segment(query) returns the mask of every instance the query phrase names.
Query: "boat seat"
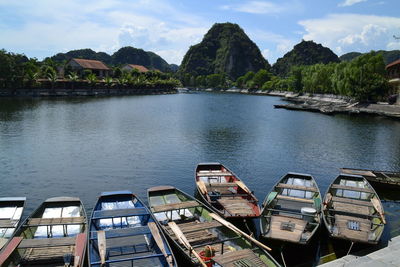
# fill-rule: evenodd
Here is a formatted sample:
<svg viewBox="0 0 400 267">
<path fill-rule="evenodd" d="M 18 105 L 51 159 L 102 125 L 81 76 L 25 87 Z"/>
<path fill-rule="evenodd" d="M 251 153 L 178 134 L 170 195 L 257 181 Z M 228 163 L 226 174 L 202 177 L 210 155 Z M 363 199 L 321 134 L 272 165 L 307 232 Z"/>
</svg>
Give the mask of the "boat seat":
<svg viewBox="0 0 400 267">
<path fill-rule="evenodd" d="M 309 203 L 313 204 L 315 202 L 311 199 L 307 199 L 295 197 L 281 195 L 277 195 L 276 199 L 281 199 L 293 201 L 300 202 Z"/>
<path fill-rule="evenodd" d="M 66 246 L 70 246 L 75 245 L 75 243 L 76 237 L 65 237 L 63 238 L 49 238 L 29 239 L 23 239 L 19 245 L 18 247 L 19 249 L 28 248 L 36 248 L 51 247 Z"/>
<path fill-rule="evenodd" d="M 269 266 L 263 262 L 251 249 L 243 249 L 241 250 L 233 251 L 224 253 L 224 254 L 213 257 L 213 261 L 217 263 L 222 266 L 234 267 L 235 266 L 246 266 L 250 267 L 265 266 Z"/>
<path fill-rule="evenodd" d="M 17 223 L 18 225 L 18 220 L 6 220 L 0 219 L 0 228 L 12 228 L 16 227 Z"/>
<path fill-rule="evenodd" d="M 223 172 L 219 171 L 221 172 L 212 172 L 202 173 L 198 172 L 197 175 L 201 177 L 210 176 L 232 176 L 232 173 L 228 172 Z"/>
<path fill-rule="evenodd" d="M 79 224 L 83 224 L 87 221 L 85 217 L 61 217 L 59 218 L 30 218 L 26 224 L 27 225 L 32 227 L 35 226 L 39 226 L 58 225 L 68 225 Z"/>
<path fill-rule="evenodd" d="M 194 201 L 187 201 L 176 203 L 167 204 L 154 206 L 152 207 L 154 212 L 161 212 L 175 210 L 183 209 L 192 208 L 200 206 L 200 204 L 196 201 L 192 200 Z"/>
<path fill-rule="evenodd" d="M 235 187 L 239 186 L 235 183 L 211 183 L 207 184 L 207 187 L 211 188 L 214 187 Z"/>
<path fill-rule="evenodd" d="M 334 196 L 332 198 L 332 202 L 339 202 L 348 203 L 356 205 L 361 205 L 366 206 L 373 207 L 373 205 L 370 200 L 366 201 L 360 200 L 347 198 Z"/>
<path fill-rule="evenodd" d="M 106 210 L 94 211 L 92 218 L 92 220 L 101 219 L 107 219 L 112 218 L 123 217 L 140 216 L 149 215 L 148 211 L 144 208 L 131 208 L 127 209 L 122 209 Z"/>
<path fill-rule="evenodd" d="M 339 189 L 353 191 L 369 193 L 374 193 L 374 191 L 372 189 L 368 188 L 364 188 L 351 186 L 347 186 L 338 184 L 332 184 L 331 187 L 333 189 Z"/>
<path fill-rule="evenodd" d="M 280 188 L 289 189 L 299 190 L 306 191 L 314 192 L 318 192 L 318 189 L 315 187 L 310 187 L 298 185 L 294 185 L 290 184 L 279 183 L 276 187 Z"/>
</svg>

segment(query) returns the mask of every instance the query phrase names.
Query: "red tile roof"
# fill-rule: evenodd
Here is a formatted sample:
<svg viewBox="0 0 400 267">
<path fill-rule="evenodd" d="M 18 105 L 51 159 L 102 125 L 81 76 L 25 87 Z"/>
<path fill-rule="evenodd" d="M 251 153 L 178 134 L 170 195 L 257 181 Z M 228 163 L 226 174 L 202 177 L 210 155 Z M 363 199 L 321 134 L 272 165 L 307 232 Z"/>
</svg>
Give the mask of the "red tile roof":
<svg viewBox="0 0 400 267">
<path fill-rule="evenodd" d="M 129 64 L 125 65 L 128 66 L 129 66 L 129 67 L 137 69 L 139 72 L 145 72 L 149 71 L 147 68 L 141 65 Z"/>
<path fill-rule="evenodd" d="M 106 66 L 103 62 L 97 60 L 81 59 L 78 58 L 74 58 L 70 60 L 73 60 L 83 68 L 85 69 L 104 70 L 110 70 L 110 68 Z"/>
<path fill-rule="evenodd" d="M 387 65 L 386 68 L 387 69 L 395 65 L 396 65 L 400 64 L 400 59 L 397 60 Z"/>
</svg>

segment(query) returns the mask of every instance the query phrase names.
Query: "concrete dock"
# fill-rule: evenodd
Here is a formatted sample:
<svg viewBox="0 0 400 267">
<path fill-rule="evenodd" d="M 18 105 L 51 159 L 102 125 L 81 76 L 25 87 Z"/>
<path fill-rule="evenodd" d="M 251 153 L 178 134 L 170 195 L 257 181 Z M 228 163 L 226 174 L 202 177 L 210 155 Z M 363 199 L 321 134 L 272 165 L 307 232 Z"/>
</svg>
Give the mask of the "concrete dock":
<svg viewBox="0 0 400 267">
<path fill-rule="evenodd" d="M 349 267 L 347 266 L 357 267 L 355 266 L 376 267 L 387 266 L 389 267 L 400 266 L 400 236 L 392 238 L 389 242 L 387 247 L 381 249 L 364 256 L 358 257 L 359 256 L 349 255 L 341 258 L 318 266 L 322 267 L 340 267 L 344 266 Z"/>
</svg>

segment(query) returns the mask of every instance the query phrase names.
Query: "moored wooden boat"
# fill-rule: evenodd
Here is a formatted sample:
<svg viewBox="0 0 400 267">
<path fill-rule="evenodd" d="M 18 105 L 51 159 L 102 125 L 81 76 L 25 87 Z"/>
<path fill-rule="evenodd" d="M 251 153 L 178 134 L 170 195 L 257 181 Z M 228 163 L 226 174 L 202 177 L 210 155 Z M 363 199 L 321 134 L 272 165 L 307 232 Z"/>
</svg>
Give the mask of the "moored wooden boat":
<svg viewBox="0 0 400 267">
<path fill-rule="evenodd" d="M 94 207 L 90 223 L 89 240 L 89 266 L 176 266 L 176 262 L 171 250 L 165 237 L 155 221 L 153 216 L 140 199 L 129 191 L 116 191 L 112 192 L 103 192 Z"/>
<path fill-rule="evenodd" d="M 74 267 L 83 266 L 86 248 L 86 213 L 83 205 L 79 198 L 67 197 L 57 197 L 48 199 L 40 205 L 38 209 L 20 225 L 11 241 L 3 249 L 0 255 L 0 266 L 4 267 L 27 266 L 56 267 L 68 265 L 69 264 Z"/>
<path fill-rule="evenodd" d="M 373 170 L 361 169 L 341 168 L 341 173 L 354 175 L 358 175 L 362 176 L 366 179 L 374 186 L 392 188 L 396 189 L 400 188 L 400 172 L 384 171 Z"/>
<path fill-rule="evenodd" d="M 187 259 L 196 265 L 207 266 L 280 266 L 267 251 L 269 248 L 240 230 L 230 223 L 211 211 L 208 207 L 187 194 L 172 186 L 159 186 L 148 189 L 148 202 L 151 210 L 158 221 L 166 235 L 178 250 L 180 250 Z"/>
<path fill-rule="evenodd" d="M 275 239 L 286 242 L 290 242 L 300 244 L 307 244 L 316 232 L 322 220 L 321 209 L 321 195 L 317 185 L 313 177 L 307 174 L 293 173 L 289 173 L 282 177 L 265 199 L 262 205 L 260 224 L 261 230 L 261 235 L 266 238 Z"/>
<path fill-rule="evenodd" d="M 25 206 L 26 198 L 24 197 L 4 197 L 0 199 L 0 250 L 8 241 L 13 235 L 18 226 Z"/>
<path fill-rule="evenodd" d="M 324 221 L 329 233 L 331 237 L 335 238 L 344 239 L 354 242 L 373 244 L 377 244 L 383 232 L 385 222 L 383 207 L 378 196 L 375 191 L 365 178 L 357 175 L 341 174 L 333 181 L 324 197 L 323 209 Z"/>
<path fill-rule="evenodd" d="M 203 202 L 210 206 L 216 213 L 223 217 L 232 219 L 237 218 L 252 218 L 260 216 L 260 210 L 258 204 L 258 200 L 245 184 L 231 171 L 220 163 L 201 163 L 197 165 L 195 173 L 195 179 L 197 190 Z"/>
</svg>

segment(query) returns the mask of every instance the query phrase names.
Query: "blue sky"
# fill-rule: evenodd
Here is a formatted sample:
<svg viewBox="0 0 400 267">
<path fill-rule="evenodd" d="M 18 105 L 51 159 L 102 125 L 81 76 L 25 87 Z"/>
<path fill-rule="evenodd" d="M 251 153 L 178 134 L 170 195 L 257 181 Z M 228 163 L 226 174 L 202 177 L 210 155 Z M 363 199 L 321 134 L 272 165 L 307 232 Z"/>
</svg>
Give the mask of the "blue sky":
<svg viewBox="0 0 400 267">
<path fill-rule="evenodd" d="M 289 51 L 302 39 L 315 41 L 330 48 L 338 55 L 353 51 L 364 52 L 381 49 L 388 50 L 400 49 L 400 40 L 396 40 L 393 35 L 400 36 L 400 0 L 306 0 L 271 1 L 255 0 L 248 1 L 238 0 L 210 0 L 194 1 L 188 0 L 95 0 L 0 0 L 0 47 L 12 52 L 23 53 L 30 57 L 41 59 L 59 52 L 64 52 L 75 49 L 85 48 L 112 53 L 121 47 L 128 45 L 157 53 L 170 63 L 179 64 L 189 47 L 199 42 L 210 27 L 217 22 L 231 22 L 239 24 L 258 46 L 268 61 L 272 63 Z"/>
</svg>

